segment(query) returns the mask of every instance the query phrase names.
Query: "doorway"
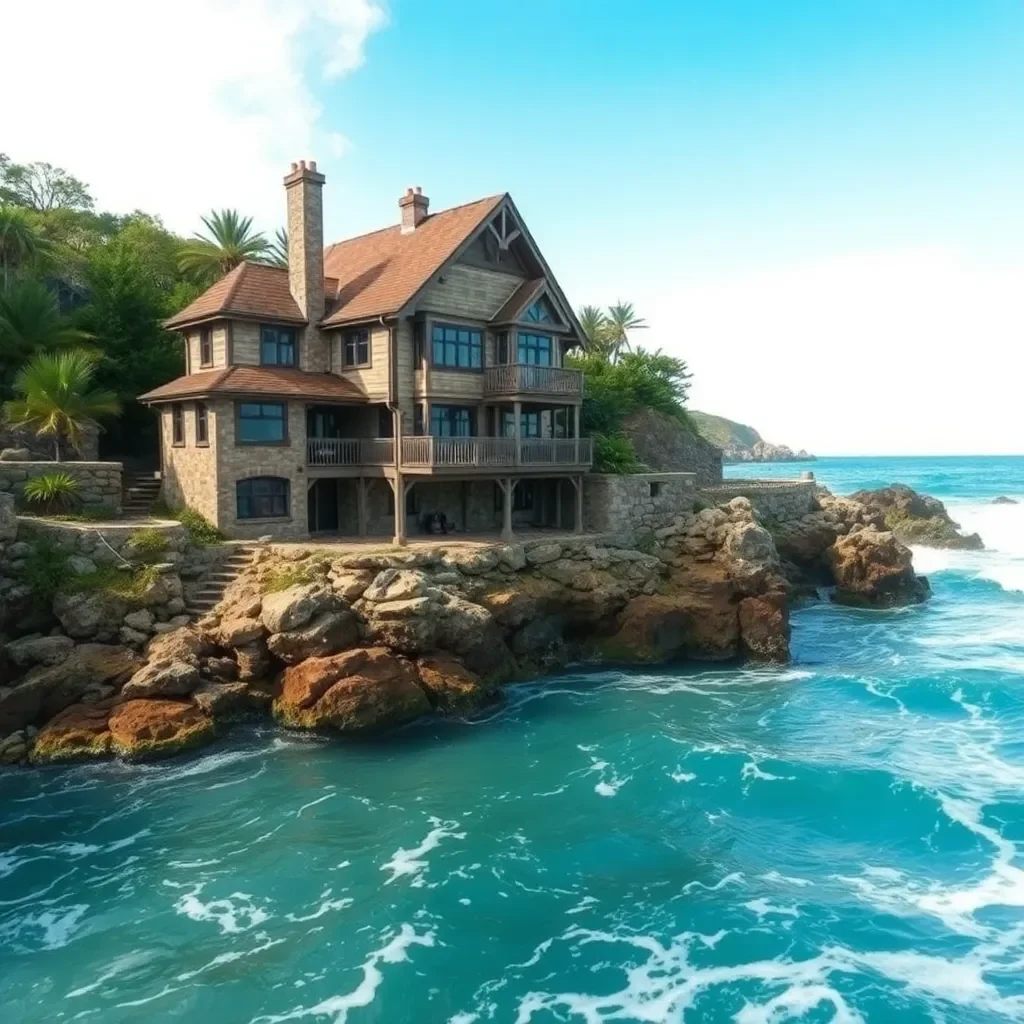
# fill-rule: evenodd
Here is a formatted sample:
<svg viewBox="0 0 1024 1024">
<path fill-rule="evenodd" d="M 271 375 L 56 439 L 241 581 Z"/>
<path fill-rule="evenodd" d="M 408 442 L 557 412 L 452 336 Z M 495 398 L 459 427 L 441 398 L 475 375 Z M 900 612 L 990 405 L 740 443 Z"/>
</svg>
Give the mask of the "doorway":
<svg viewBox="0 0 1024 1024">
<path fill-rule="evenodd" d="M 308 493 L 308 529 L 310 533 L 337 533 L 339 529 L 338 481 L 333 479 L 322 479 L 314 482 Z"/>
</svg>

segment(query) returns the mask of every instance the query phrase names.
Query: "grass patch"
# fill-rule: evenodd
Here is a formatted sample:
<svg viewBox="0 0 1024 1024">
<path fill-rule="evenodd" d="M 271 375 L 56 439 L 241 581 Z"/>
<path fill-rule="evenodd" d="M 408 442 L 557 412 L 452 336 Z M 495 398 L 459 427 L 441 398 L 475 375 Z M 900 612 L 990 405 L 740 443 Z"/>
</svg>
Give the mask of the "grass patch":
<svg viewBox="0 0 1024 1024">
<path fill-rule="evenodd" d="M 167 540 L 160 530 L 152 527 L 145 527 L 133 532 L 129 540 L 132 549 L 145 559 L 155 558 L 165 551 L 167 547 Z"/>
<path fill-rule="evenodd" d="M 18 574 L 21 580 L 31 588 L 33 596 L 40 604 L 49 604 L 68 578 L 67 553 L 46 537 L 33 538 L 32 545 L 33 549 L 26 558 L 24 565 Z"/>
<path fill-rule="evenodd" d="M 130 600 L 139 600 L 160 575 L 154 566 L 138 566 L 128 570 L 111 565 L 104 565 L 91 572 L 74 577 L 61 588 L 69 593 L 105 593 Z"/>
<path fill-rule="evenodd" d="M 191 543 L 194 547 L 207 547 L 221 543 L 224 539 L 223 534 L 199 513 L 187 507 L 176 509 L 171 508 L 163 502 L 157 502 L 152 507 L 151 512 L 155 517 L 175 520 L 185 527 Z"/>
<path fill-rule="evenodd" d="M 261 582 L 262 589 L 266 593 L 272 593 L 282 591 L 296 585 L 301 585 L 315 582 L 317 578 L 312 566 L 307 565 L 291 565 L 281 566 L 270 569 Z"/>
<path fill-rule="evenodd" d="M 27 509 L 21 513 L 31 518 L 36 518 L 59 522 L 84 523 L 117 520 L 118 515 L 115 509 L 111 507 L 90 506 L 73 513 L 66 513 L 46 514 L 34 509 Z"/>
</svg>

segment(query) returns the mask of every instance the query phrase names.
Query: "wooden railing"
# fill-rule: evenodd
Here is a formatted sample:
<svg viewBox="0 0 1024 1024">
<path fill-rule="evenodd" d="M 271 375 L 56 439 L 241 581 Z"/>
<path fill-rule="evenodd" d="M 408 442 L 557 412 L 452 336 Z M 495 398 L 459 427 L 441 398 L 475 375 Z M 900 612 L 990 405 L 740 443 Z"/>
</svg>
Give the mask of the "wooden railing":
<svg viewBox="0 0 1024 1024">
<path fill-rule="evenodd" d="M 519 467 L 591 465 L 592 461 L 592 442 L 590 438 L 570 439 L 524 439 L 519 442 L 518 458 L 516 440 L 512 438 L 411 436 L 402 438 L 402 465 L 416 468 L 512 469 Z M 308 465 L 312 467 L 370 466 L 392 465 L 394 461 L 394 441 L 390 439 L 322 439 L 312 438 L 307 441 Z"/>
<path fill-rule="evenodd" d="M 549 395 L 579 396 L 583 395 L 583 376 L 580 370 L 523 364 L 488 366 L 484 372 L 484 393 L 491 395 L 526 393 L 541 393 Z"/>
</svg>

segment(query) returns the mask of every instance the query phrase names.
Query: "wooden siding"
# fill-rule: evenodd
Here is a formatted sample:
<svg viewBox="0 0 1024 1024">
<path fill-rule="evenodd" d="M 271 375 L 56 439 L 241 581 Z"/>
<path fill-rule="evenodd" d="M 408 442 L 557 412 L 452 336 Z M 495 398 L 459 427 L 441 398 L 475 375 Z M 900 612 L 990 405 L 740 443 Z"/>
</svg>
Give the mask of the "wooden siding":
<svg viewBox="0 0 1024 1024">
<path fill-rule="evenodd" d="M 233 364 L 246 365 L 260 365 L 260 325 L 252 322 L 237 320 L 233 322 L 232 357 Z"/>
<path fill-rule="evenodd" d="M 397 370 L 398 402 L 402 417 L 402 434 L 412 434 L 414 425 L 414 397 L 415 358 L 413 329 L 409 320 L 403 317 L 399 321 L 397 327 Z"/>
<path fill-rule="evenodd" d="M 344 331 L 333 332 L 331 339 L 331 365 L 335 373 L 359 386 L 371 399 L 385 401 L 388 393 L 389 341 L 389 330 L 384 327 L 376 327 L 370 330 L 370 366 L 359 368 L 345 368 L 343 363 L 344 351 Z"/>
<path fill-rule="evenodd" d="M 220 368 L 226 366 L 227 344 L 227 323 L 218 323 L 212 327 L 212 364 L 205 366 L 201 365 L 200 337 L 202 332 L 197 328 L 192 329 L 185 334 L 188 356 L 188 372 L 195 373 L 214 368 Z"/>
<path fill-rule="evenodd" d="M 444 272 L 442 284 L 440 278 L 435 278 L 424 290 L 417 304 L 420 309 L 447 313 L 453 316 L 487 321 L 493 317 L 521 283 L 522 279 L 514 275 L 455 263 Z"/>
</svg>

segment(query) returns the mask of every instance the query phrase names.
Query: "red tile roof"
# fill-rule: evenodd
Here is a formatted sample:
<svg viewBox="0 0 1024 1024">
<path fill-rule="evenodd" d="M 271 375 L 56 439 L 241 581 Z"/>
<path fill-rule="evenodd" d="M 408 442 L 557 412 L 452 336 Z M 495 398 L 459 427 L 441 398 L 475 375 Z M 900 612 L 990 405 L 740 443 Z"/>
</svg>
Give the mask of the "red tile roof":
<svg viewBox="0 0 1024 1024">
<path fill-rule="evenodd" d="M 505 197 L 499 194 L 430 215 L 412 232 L 403 234 L 399 225 L 329 245 L 325 251 L 326 326 L 395 314 L 417 293 Z M 237 316 L 298 323 L 306 322 L 290 292 L 287 269 L 247 261 L 232 270 L 184 309 L 163 324 L 172 330 L 218 316 Z"/>
<path fill-rule="evenodd" d="M 308 372 L 295 369 L 249 366 L 232 366 L 183 376 L 138 397 L 141 402 L 155 403 L 202 397 L 209 395 L 251 395 L 313 399 L 329 401 L 362 403 L 368 401 L 365 393 L 352 382 L 333 374 Z"/>
<path fill-rule="evenodd" d="M 217 316 L 263 317 L 268 319 L 302 324 L 306 321 L 290 292 L 287 269 L 253 262 L 244 262 L 224 276 L 178 314 L 165 321 L 164 326 L 172 329 Z M 337 281 L 325 278 L 325 295 L 334 295 L 337 289 Z"/>
<path fill-rule="evenodd" d="M 325 274 L 339 280 L 334 302 L 328 301 L 329 314 L 323 323 L 331 325 L 396 313 L 416 294 L 504 199 L 505 195 L 496 195 L 430 215 L 413 231 L 403 234 L 399 225 L 330 245 L 325 252 Z"/>
</svg>

